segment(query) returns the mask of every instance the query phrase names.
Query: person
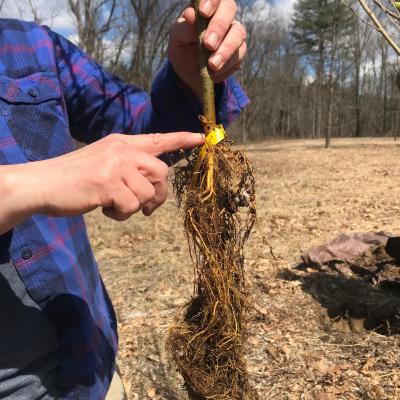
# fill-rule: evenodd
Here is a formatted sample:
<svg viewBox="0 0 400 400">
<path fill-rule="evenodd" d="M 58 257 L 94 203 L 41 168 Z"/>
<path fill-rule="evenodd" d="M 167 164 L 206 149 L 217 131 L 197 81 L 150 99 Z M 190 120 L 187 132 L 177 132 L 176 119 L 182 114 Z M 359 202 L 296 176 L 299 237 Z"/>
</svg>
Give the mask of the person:
<svg viewBox="0 0 400 400">
<path fill-rule="evenodd" d="M 47 27 L 19 20 L 0 19 L 0 328 L 0 398 L 33 400 L 64 399 L 105 399 L 114 375 L 117 347 L 117 325 L 112 305 L 102 281 L 91 249 L 82 215 L 99 207 L 107 217 L 121 221 L 140 211 L 148 217 L 166 200 L 168 166 L 158 156 L 182 149 L 192 149 L 204 142 L 199 124 L 201 86 L 198 68 L 194 10 L 189 6 L 171 27 L 168 56 L 154 81 L 150 95 L 110 74 L 73 44 Z M 237 8 L 234 0 L 202 0 L 200 12 L 211 20 L 202 42 L 210 50 L 209 67 L 216 85 L 218 121 L 226 126 L 236 118 L 249 101 L 232 75 L 239 67 L 246 53 L 246 30 L 235 18 Z M 89 144 L 74 151 L 72 138 Z"/>
</svg>

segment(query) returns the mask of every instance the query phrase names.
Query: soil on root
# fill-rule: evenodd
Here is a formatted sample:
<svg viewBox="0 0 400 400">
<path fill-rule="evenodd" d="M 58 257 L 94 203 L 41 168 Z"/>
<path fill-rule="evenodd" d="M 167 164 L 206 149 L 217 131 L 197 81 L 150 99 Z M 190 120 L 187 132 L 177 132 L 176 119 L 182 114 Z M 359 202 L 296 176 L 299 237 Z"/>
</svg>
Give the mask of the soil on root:
<svg viewBox="0 0 400 400">
<path fill-rule="evenodd" d="M 232 148 L 229 142 L 225 141 L 210 149 L 198 170 L 194 167 L 199 160 L 196 151 L 186 162 L 178 164 L 175 168 L 174 187 L 177 200 L 183 219 L 192 261 L 196 272 L 195 281 L 195 292 L 183 315 L 178 315 L 171 327 L 167 341 L 168 350 L 184 379 L 189 398 L 193 400 L 258 400 L 257 395 L 249 383 L 244 350 L 247 330 L 245 315 L 248 305 L 245 281 L 244 248 L 256 219 L 253 169 L 244 153 Z M 205 196 L 211 175 L 211 192 Z"/>
</svg>

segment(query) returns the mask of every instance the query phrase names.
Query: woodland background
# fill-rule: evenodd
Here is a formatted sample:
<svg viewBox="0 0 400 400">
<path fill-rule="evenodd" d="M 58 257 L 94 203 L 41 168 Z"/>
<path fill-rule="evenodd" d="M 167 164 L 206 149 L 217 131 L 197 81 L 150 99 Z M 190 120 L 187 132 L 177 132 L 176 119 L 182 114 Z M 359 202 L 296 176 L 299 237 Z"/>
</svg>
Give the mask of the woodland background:
<svg viewBox="0 0 400 400">
<path fill-rule="evenodd" d="M 261 398 L 272 400 L 400 400 L 400 315 L 400 274 L 398 266 L 380 263 L 375 269 L 356 266 L 355 270 L 305 268 L 299 256 L 313 246 L 328 242 L 341 233 L 385 231 L 398 234 L 400 224 L 399 147 L 390 136 L 397 137 L 399 129 L 400 91 L 396 86 L 397 58 L 377 33 L 339 0 L 239 0 L 239 16 L 247 25 L 249 55 L 237 75 L 253 103 L 228 133 L 238 141 L 257 143 L 244 146 L 256 170 L 258 223 L 246 249 L 247 286 L 252 306 L 249 311 L 248 370 Z M 164 341 L 168 327 L 193 293 L 193 273 L 185 238 L 174 200 L 169 198 L 162 210 L 148 218 L 138 215 L 124 223 L 111 222 L 98 211 L 89 214 L 86 219 L 93 249 L 117 314 L 120 340 L 118 364 L 130 400 L 182 400 L 187 398 L 182 389 L 182 383 L 165 351 Z M 79 45 L 109 69 L 130 82 L 148 89 L 155 74 L 165 56 L 169 25 L 180 13 L 187 1 L 178 0 L 0 0 L 0 16 L 30 19 L 49 25 Z M 326 135 L 333 138 L 330 150 L 323 149 Z M 358 12 L 357 3 L 346 0 Z M 392 285 L 382 285 L 389 277 Z M 387 136 L 372 139 L 365 136 Z"/>
<path fill-rule="evenodd" d="M 245 142 L 276 138 L 313 138 L 328 137 L 398 136 L 400 120 L 400 92 L 395 83 L 395 79 L 398 68 L 398 60 L 387 44 L 369 25 L 362 22 L 346 4 L 357 10 L 357 1 L 325 0 L 305 0 L 272 2 L 264 0 L 238 0 L 239 18 L 246 24 L 248 31 L 248 58 L 237 75 L 253 103 L 243 114 L 239 122 L 232 128 L 231 133 L 237 141 Z M 62 0 L 62 16 L 55 7 L 50 20 L 39 0 L 18 0 L 14 2 L 0 0 L 0 16 L 29 17 L 40 23 L 51 23 L 62 18 L 68 19 L 75 28 L 74 34 L 68 36 L 89 54 L 124 79 L 148 90 L 155 74 L 166 54 L 169 27 L 188 2 L 179 0 Z M 276 10 L 290 7 L 290 11 L 285 18 Z"/>
</svg>

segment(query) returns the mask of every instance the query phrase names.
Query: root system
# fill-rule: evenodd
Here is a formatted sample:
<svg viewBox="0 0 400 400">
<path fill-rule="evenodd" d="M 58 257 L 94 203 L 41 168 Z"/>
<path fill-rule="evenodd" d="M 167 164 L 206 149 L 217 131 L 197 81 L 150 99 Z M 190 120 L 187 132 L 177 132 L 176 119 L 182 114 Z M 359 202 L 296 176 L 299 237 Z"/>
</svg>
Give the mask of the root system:
<svg viewBox="0 0 400 400">
<path fill-rule="evenodd" d="M 198 171 L 196 165 L 199 154 L 195 153 L 188 159 L 186 164 L 178 166 L 175 171 L 174 188 L 178 204 L 184 215 L 184 224 L 196 273 L 195 294 L 185 310 L 183 320 L 180 316 L 169 332 L 168 348 L 185 382 L 185 386 L 191 400 L 213 399 L 218 400 L 254 400 L 258 397 L 249 384 L 244 354 L 246 335 L 245 317 L 247 306 L 244 271 L 244 246 L 254 224 L 256 216 L 255 205 L 255 184 L 252 167 L 243 152 L 233 149 L 230 142 L 225 141 L 207 149 L 207 155 Z M 205 130 L 212 128 L 206 125 Z"/>
</svg>

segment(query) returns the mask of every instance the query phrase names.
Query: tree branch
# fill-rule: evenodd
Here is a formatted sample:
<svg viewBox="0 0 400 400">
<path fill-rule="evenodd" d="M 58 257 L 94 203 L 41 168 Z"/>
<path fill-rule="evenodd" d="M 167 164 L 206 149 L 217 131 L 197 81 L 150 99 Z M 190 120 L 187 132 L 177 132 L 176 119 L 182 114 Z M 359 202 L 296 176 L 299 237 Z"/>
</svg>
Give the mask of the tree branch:
<svg viewBox="0 0 400 400">
<path fill-rule="evenodd" d="M 365 0 L 358 0 L 358 1 L 364 10 L 373 22 L 376 27 L 378 31 L 385 39 L 395 51 L 400 57 L 400 49 L 396 44 L 391 37 L 383 27 L 379 20 L 371 9 L 370 9 Z"/>
</svg>

